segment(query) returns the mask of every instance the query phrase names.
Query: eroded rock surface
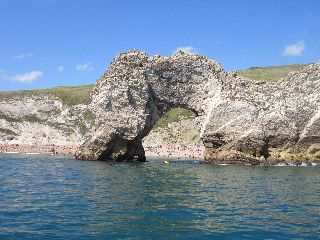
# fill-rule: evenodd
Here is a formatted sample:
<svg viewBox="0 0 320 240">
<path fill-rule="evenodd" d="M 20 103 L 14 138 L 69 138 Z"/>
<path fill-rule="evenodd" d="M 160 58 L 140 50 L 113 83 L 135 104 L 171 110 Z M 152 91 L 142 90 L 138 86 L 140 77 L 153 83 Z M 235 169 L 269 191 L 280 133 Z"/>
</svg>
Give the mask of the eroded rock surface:
<svg viewBox="0 0 320 240">
<path fill-rule="evenodd" d="M 66 146 L 70 145 L 74 146 L 78 146 L 89 136 L 91 127 L 93 121 L 93 117 L 89 106 L 85 104 L 79 104 L 71 106 L 67 106 L 58 98 L 52 95 L 40 94 L 35 95 L 24 95 L 7 98 L 4 97 L 0 99 L 0 144 L 18 144 L 61 145 Z"/>
<path fill-rule="evenodd" d="M 98 81 L 92 95 L 92 107 L 96 118 L 93 133 L 82 146 L 77 158 L 91 160 L 132 161 L 146 161 L 141 139 L 147 135 L 157 120 L 166 112 L 174 107 L 183 107 L 191 110 L 197 115 L 196 120 L 201 130 L 201 138 L 205 146 L 205 161 L 213 163 L 248 164 L 273 164 L 279 162 L 291 162 L 298 163 L 302 161 L 316 162 L 320 160 L 320 110 L 319 106 L 320 74 L 320 63 L 313 64 L 297 72 L 291 73 L 278 84 L 272 84 L 244 79 L 233 72 L 226 72 L 219 63 L 202 56 L 180 52 L 170 57 L 155 56 L 151 57 L 140 51 L 133 50 L 118 55 Z"/>
</svg>

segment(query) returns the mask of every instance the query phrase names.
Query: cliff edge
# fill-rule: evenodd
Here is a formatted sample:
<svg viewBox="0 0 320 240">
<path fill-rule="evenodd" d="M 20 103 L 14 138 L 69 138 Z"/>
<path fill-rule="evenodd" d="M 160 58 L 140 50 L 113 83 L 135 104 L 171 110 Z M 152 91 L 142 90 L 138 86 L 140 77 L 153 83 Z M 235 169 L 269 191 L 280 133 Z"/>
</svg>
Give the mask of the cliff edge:
<svg viewBox="0 0 320 240">
<path fill-rule="evenodd" d="M 211 163 L 244 164 L 273 164 L 282 162 L 298 164 L 303 161 L 310 162 L 320 162 L 320 110 L 319 106 L 320 68 L 320 63 L 312 64 L 287 76 L 278 83 L 274 84 L 246 79 L 233 72 L 225 71 L 220 64 L 203 56 L 187 54 L 181 51 L 170 57 L 156 56 L 150 57 L 144 53 L 136 50 L 132 50 L 118 55 L 97 82 L 92 94 L 92 108 L 95 118 L 91 136 L 85 141 L 76 157 L 77 159 L 123 161 L 145 161 L 145 154 L 142 144 L 142 140 L 151 130 L 153 126 L 161 116 L 173 108 L 180 107 L 188 109 L 195 113 L 198 126 L 201 130 L 200 135 L 205 147 L 205 161 Z"/>
</svg>

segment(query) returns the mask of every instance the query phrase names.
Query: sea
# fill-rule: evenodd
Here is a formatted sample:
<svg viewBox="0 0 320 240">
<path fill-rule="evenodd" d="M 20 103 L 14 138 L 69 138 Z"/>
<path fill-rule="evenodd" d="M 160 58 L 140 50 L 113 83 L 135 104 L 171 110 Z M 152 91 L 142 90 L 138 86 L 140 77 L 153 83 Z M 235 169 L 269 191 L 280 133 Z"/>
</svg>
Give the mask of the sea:
<svg viewBox="0 0 320 240">
<path fill-rule="evenodd" d="M 203 164 L 198 160 L 182 161 L 172 160 L 168 163 L 164 163 L 163 159 L 151 160 L 145 163 L 121 163 L 111 164 L 104 162 L 74 160 L 70 157 L 60 156 L 0 154 L 0 239 L 67 239 L 218 239 L 320 239 L 320 167 L 270 166 L 222 166 Z"/>
</svg>

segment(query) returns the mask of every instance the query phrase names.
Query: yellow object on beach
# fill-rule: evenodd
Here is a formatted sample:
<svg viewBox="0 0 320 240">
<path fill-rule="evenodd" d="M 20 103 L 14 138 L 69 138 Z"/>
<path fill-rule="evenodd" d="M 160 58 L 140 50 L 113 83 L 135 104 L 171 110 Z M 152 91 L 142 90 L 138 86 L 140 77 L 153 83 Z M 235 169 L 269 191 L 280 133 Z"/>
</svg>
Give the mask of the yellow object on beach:
<svg viewBox="0 0 320 240">
<path fill-rule="evenodd" d="M 162 161 L 166 164 L 169 164 L 170 162 L 166 160 Z"/>
</svg>

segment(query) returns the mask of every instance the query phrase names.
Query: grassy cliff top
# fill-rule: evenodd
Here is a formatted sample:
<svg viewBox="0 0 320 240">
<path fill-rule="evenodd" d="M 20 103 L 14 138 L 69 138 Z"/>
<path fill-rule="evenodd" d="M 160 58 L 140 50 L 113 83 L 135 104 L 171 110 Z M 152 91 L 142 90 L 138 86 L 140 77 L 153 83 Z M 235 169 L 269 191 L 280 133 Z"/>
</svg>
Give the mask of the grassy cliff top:
<svg viewBox="0 0 320 240">
<path fill-rule="evenodd" d="M 308 65 L 309 64 L 293 64 L 291 65 L 274 66 L 266 67 L 253 67 L 248 69 L 242 70 L 237 70 L 238 74 L 246 78 L 248 78 L 254 80 L 259 80 L 271 82 L 276 82 L 280 80 L 282 78 L 288 75 L 290 72 L 298 70 Z"/>
<path fill-rule="evenodd" d="M 90 94 L 94 86 L 93 84 L 89 84 L 91 85 L 69 86 L 59 86 L 57 87 L 44 89 L 28 90 L 12 91 L 0 92 L 0 100 L 7 99 L 11 99 L 17 97 L 29 96 L 42 95 L 40 94 L 52 95 L 59 98 L 63 103 L 69 106 L 73 105 L 82 104 L 89 104 L 90 102 Z"/>
<path fill-rule="evenodd" d="M 189 110 L 182 108 L 173 108 L 162 116 L 156 123 L 153 128 L 154 129 L 162 127 L 166 127 L 169 123 L 176 122 L 180 121 L 182 118 L 191 118 L 191 119 L 195 118 L 196 115 L 190 110 Z"/>
<path fill-rule="evenodd" d="M 0 92 L 0 100 L 14 98 L 16 97 L 29 96 L 44 94 L 52 95 L 59 98 L 64 103 L 69 106 L 80 104 L 86 104 L 90 103 L 90 94 L 95 84 L 89 84 L 91 85 L 69 86 L 62 86 L 44 89 L 29 90 L 13 91 Z M 295 71 L 303 67 L 307 66 L 307 64 L 295 64 L 291 65 L 276 66 L 264 67 L 254 67 L 247 69 L 238 71 L 239 75 L 250 79 L 257 80 L 262 80 L 272 82 L 276 82 L 285 76 L 292 71 Z M 173 113 L 176 117 L 176 113 L 182 113 L 181 109 Z"/>
</svg>

